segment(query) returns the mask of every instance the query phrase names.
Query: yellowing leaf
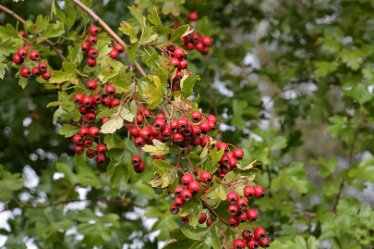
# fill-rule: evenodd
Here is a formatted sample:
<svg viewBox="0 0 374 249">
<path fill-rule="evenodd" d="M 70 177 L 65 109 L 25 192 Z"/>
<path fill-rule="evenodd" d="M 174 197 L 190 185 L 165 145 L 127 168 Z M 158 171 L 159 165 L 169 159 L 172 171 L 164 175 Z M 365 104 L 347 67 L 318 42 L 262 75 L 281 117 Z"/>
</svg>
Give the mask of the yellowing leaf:
<svg viewBox="0 0 374 249">
<path fill-rule="evenodd" d="M 123 119 L 120 117 L 115 117 L 110 119 L 102 125 L 100 132 L 106 134 L 111 134 L 118 130 L 119 129 L 123 127 L 124 123 L 123 124 Z"/>
<path fill-rule="evenodd" d="M 141 149 L 145 152 L 147 152 L 151 154 L 152 155 L 164 155 L 169 153 L 169 148 L 166 143 L 162 143 L 162 142 L 156 139 L 155 139 L 151 142 L 153 142 L 153 145 L 146 145 Z"/>
</svg>

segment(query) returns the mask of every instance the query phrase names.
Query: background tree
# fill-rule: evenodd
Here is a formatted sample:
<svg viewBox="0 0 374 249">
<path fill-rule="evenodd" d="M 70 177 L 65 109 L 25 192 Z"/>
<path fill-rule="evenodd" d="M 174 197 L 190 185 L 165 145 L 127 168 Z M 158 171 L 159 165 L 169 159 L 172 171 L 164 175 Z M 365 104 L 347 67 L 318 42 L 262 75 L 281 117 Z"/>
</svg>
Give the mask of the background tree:
<svg viewBox="0 0 374 249">
<path fill-rule="evenodd" d="M 147 17 L 147 25 L 155 26 L 155 9 L 166 28 L 178 24 L 191 24 L 201 34 L 213 37 L 214 43 L 206 57 L 196 51 L 188 51 L 188 71 L 202 78 L 194 84 L 192 98 L 204 112 L 216 115 L 221 129 L 220 139 L 231 144 L 241 145 L 245 154 L 242 165 L 258 160 L 261 164 L 249 172 L 258 174 L 255 181 L 266 188 L 266 197 L 250 204 L 259 209 L 260 219 L 256 224 L 267 228 L 272 248 L 372 248 L 374 223 L 372 185 L 374 173 L 373 146 L 373 58 L 374 46 L 372 36 L 374 7 L 371 1 L 193 1 L 158 1 L 81 1 L 97 13 L 115 31 L 121 26 L 122 37 L 130 46 L 122 60 L 137 58 L 148 72 L 154 72 L 160 52 L 153 47 L 152 35 L 162 33 L 167 29 L 153 29 L 140 38 L 139 15 Z M 83 81 L 77 71 L 68 75 L 68 65 L 62 65 L 61 54 L 76 66 L 84 57 L 79 49 L 88 28 L 95 21 L 73 1 L 28 1 L 17 3 L 7 0 L 1 4 L 28 21 L 24 24 L 9 14 L 0 13 L 0 54 L 1 98 L 0 200 L 2 204 L 2 217 L 7 217 L 7 224 L 0 231 L 6 237 L 5 248 L 26 248 L 26 244 L 33 244 L 40 248 L 120 248 L 124 245 L 134 248 L 156 248 L 167 242 L 180 241 L 168 248 L 215 248 L 219 239 L 222 246 L 226 246 L 224 239 L 204 226 L 191 230 L 177 218 L 169 214 L 170 199 L 160 199 L 148 183 L 153 173 L 150 158 L 146 162 L 147 168 L 143 174 L 136 174 L 123 147 L 134 149 L 131 141 L 126 140 L 125 132 L 121 132 L 121 142 L 116 136 L 106 135 L 111 163 L 107 167 L 89 163 L 78 156 L 73 157 L 72 142 L 59 134 L 68 136 L 71 132 L 66 125 L 66 116 L 57 108 L 66 96 L 56 94 L 56 90 L 66 90 L 71 86 L 64 81 Z M 16 34 L 19 29 L 35 34 L 34 26 L 40 33 L 37 48 L 53 70 L 52 85 L 39 78 L 26 81 L 17 74 L 20 67 L 11 63 L 11 57 L 22 45 L 22 38 Z M 104 55 L 109 53 L 110 38 L 102 28 L 98 40 Z M 188 15 L 192 11 L 198 11 L 199 21 L 189 22 Z M 217 209 L 218 214 L 228 218 L 225 210 Z M 124 20 L 134 28 L 130 28 L 119 25 Z M 137 78 L 141 77 L 134 66 L 133 71 Z M 174 42 L 182 44 L 176 35 Z M 121 162 L 120 167 L 111 162 Z"/>
</svg>

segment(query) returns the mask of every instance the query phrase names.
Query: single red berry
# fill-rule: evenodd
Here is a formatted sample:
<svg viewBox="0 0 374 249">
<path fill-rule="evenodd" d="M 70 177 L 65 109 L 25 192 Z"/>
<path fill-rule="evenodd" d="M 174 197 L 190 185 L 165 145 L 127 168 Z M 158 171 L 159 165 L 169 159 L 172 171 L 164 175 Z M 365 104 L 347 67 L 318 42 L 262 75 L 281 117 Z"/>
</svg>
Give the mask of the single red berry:
<svg viewBox="0 0 374 249">
<path fill-rule="evenodd" d="M 177 143 L 181 143 L 184 139 L 184 136 L 180 133 L 174 133 L 172 136 L 173 142 Z"/>
<path fill-rule="evenodd" d="M 210 114 L 210 116 L 209 114 L 206 118 L 207 120 L 216 124 L 217 122 L 217 120 L 215 116 Z"/>
<path fill-rule="evenodd" d="M 186 189 L 182 186 L 176 186 L 174 190 L 174 193 L 176 197 L 180 197 L 182 192 Z"/>
<path fill-rule="evenodd" d="M 227 195 L 227 200 L 230 204 L 234 205 L 232 204 L 236 204 L 239 198 L 238 194 L 236 192 L 232 191 L 233 192 L 229 192 Z"/>
<path fill-rule="evenodd" d="M 217 145 L 217 149 L 218 151 L 223 150 L 225 150 L 227 152 L 229 150 L 229 146 L 225 143 L 223 142 L 219 142 Z"/>
<path fill-rule="evenodd" d="M 258 248 L 258 245 L 256 240 L 254 239 L 250 239 L 249 241 L 248 239 L 247 246 L 249 249 L 254 249 Z"/>
<path fill-rule="evenodd" d="M 143 138 L 145 140 L 151 138 L 151 136 L 150 129 L 147 127 L 143 127 L 145 128 L 140 129 L 139 133 L 141 138 Z"/>
<path fill-rule="evenodd" d="M 191 134 L 194 136 L 200 136 L 202 132 L 201 127 L 198 125 L 195 125 L 191 126 Z"/>
<path fill-rule="evenodd" d="M 207 172 L 202 172 L 200 175 L 200 180 L 205 183 L 210 183 L 212 179 L 212 177 L 211 173 Z"/>
<path fill-rule="evenodd" d="M 82 100 L 82 104 L 87 107 L 90 107 L 88 106 L 92 105 L 93 101 L 92 103 L 92 98 L 89 96 L 84 96 Z"/>
<path fill-rule="evenodd" d="M 29 68 L 27 67 L 22 67 L 20 70 L 20 72 L 21 76 L 25 78 L 29 78 L 31 76 L 31 72 Z"/>
<path fill-rule="evenodd" d="M 172 204 L 169 209 L 170 213 L 173 215 L 177 214 L 179 212 L 179 208 L 177 207 L 173 204 Z"/>
<path fill-rule="evenodd" d="M 142 114 L 138 113 L 136 117 L 136 120 L 137 124 L 142 124 L 143 122 L 143 118 Z"/>
<path fill-rule="evenodd" d="M 99 135 L 100 131 L 100 129 L 98 127 L 94 126 L 93 126 L 89 128 L 89 134 L 91 137 L 95 137 Z"/>
<path fill-rule="evenodd" d="M 154 122 L 154 127 L 159 131 L 160 131 L 164 130 L 166 126 L 166 122 L 164 118 L 156 118 Z"/>
<path fill-rule="evenodd" d="M 247 220 L 247 216 L 245 212 L 242 212 L 237 218 L 240 223 L 242 223 L 246 221 Z"/>
<path fill-rule="evenodd" d="M 239 198 L 237 202 L 238 207 L 242 208 L 243 209 L 247 208 L 248 206 L 248 200 L 245 198 Z"/>
<path fill-rule="evenodd" d="M 180 218 L 182 222 L 188 223 L 189 221 L 189 216 L 187 215 L 188 216 L 184 216 Z"/>
<path fill-rule="evenodd" d="M 81 46 L 81 48 L 83 52 L 84 53 L 88 53 L 86 52 L 90 49 L 90 45 L 91 46 L 89 42 L 83 42 Z"/>
<path fill-rule="evenodd" d="M 207 215 L 204 213 L 201 213 L 199 217 L 199 221 L 198 219 L 199 224 L 204 224 L 202 223 L 206 222 L 207 218 Z"/>
<path fill-rule="evenodd" d="M 255 210 L 252 209 L 250 210 L 246 213 L 247 217 L 248 220 L 251 221 L 256 221 L 258 218 L 258 212 Z"/>
<path fill-rule="evenodd" d="M 246 186 L 244 189 L 244 196 L 248 198 L 254 198 L 255 196 L 255 188 L 252 186 Z"/>
<path fill-rule="evenodd" d="M 175 66 L 179 66 L 179 60 L 177 58 L 173 57 L 171 57 L 169 61 L 170 64 Z"/>
<path fill-rule="evenodd" d="M 144 162 L 141 162 L 138 166 L 134 167 L 135 172 L 140 173 L 141 173 L 145 170 L 145 166 Z"/>
<path fill-rule="evenodd" d="M 106 159 L 105 155 L 100 153 L 98 153 L 95 160 L 96 160 L 96 163 L 101 164 L 99 163 L 104 163 Z"/>
<path fill-rule="evenodd" d="M 98 104 L 102 103 L 102 96 L 99 94 L 94 94 L 92 97 L 93 102 L 96 104 Z"/>
<path fill-rule="evenodd" d="M 111 118 L 109 117 L 104 117 L 102 120 L 102 124 L 104 124 Z"/>
<path fill-rule="evenodd" d="M 134 167 L 139 166 L 142 161 L 141 157 L 137 155 L 136 155 L 132 157 L 131 162 L 131 163 Z"/>
<path fill-rule="evenodd" d="M 114 49 L 113 49 L 109 52 L 109 56 L 113 59 L 118 59 L 119 55 L 119 51 Z"/>
<path fill-rule="evenodd" d="M 94 25 L 91 25 L 89 28 L 89 32 L 92 36 L 96 36 L 99 32 L 100 28 Z"/>
<path fill-rule="evenodd" d="M 198 13 L 195 11 L 193 11 L 189 13 L 188 17 L 189 21 L 197 21 L 199 17 Z"/>
<path fill-rule="evenodd" d="M 234 157 L 238 160 L 240 160 L 244 157 L 244 153 L 242 149 L 238 148 L 236 148 L 233 152 Z"/>
<path fill-rule="evenodd" d="M 145 142 L 145 140 L 141 137 L 136 137 L 134 140 L 134 142 L 135 146 L 140 147 L 144 146 Z"/>
<path fill-rule="evenodd" d="M 120 100 L 116 98 L 112 98 L 114 99 L 111 99 L 109 106 L 111 108 L 113 108 L 120 105 Z"/>
<path fill-rule="evenodd" d="M 18 55 L 19 54 L 14 54 L 13 57 L 13 62 L 18 65 L 23 63 L 23 58 Z"/>
<path fill-rule="evenodd" d="M 89 128 L 88 128 L 84 126 L 82 126 L 79 131 L 79 134 L 84 137 L 85 135 L 86 137 L 89 133 Z"/>
<path fill-rule="evenodd" d="M 184 206 L 184 200 L 180 197 L 175 197 L 174 201 L 174 205 L 178 208 L 179 208 L 183 206 Z"/>
<path fill-rule="evenodd" d="M 187 60 L 183 59 L 179 61 L 178 67 L 179 69 L 183 69 L 187 68 L 188 64 Z"/>
<path fill-rule="evenodd" d="M 212 225 L 211 224 L 212 222 L 210 216 L 206 221 L 206 224 L 208 227 Z"/>
<path fill-rule="evenodd" d="M 239 207 L 237 205 L 233 204 L 232 204 L 230 205 L 229 205 L 227 210 L 228 212 L 229 213 L 233 216 L 237 215 L 239 211 Z"/>
<path fill-rule="evenodd" d="M 96 149 L 98 153 L 105 153 L 107 150 L 107 148 L 105 144 L 98 144 Z"/>
<path fill-rule="evenodd" d="M 45 80 L 49 80 L 51 78 L 52 74 L 50 71 L 47 71 L 42 74 L 42 78 Z"/>
<path fill-rule="evenodd" d="M 195 32 L 191 34 L 191 41 L 195 44 L 197 44 L 199 42 L 200 38 L 200 36 L 196 33 Z"/>
<path fill-rule="evenodd" d="M 188 189 L 184 189 L 181 193 L 181 198 L 186 202 L 190 200 L 191 200 L 192 196 L 192 192 Z"/>
<path fill-rule="evenodd" d="M 96 45 L 97 43 L 97 37 L 95 36 L 90 36 L 87 38 L 87 42 L 91 45 Z"/>
<path fill-rule="evenodd" d="M 95 157 L 96 153 L 97 152 L 93 149 L 89 149 L 86 151 L 86 155 L 88 158 L 92 158 Z"/>
<path fill-rule="evenodd" d="M 95 59 L 98 55 L 98 50 L 95 48 L 90 48 L 88 51 L 88 55 L 90 58 Z"/>
<path fill-rule="evenodd" d="M 258 227 L 260 228 L 256 228 L 254 231 L 254 236 L 256 240 L 263 238 L 267 237 L 266 236 L 266 232 L 264 228 Z"/>
<path fill-rule="evenodd" d="M 83 137 L 79 134 L 78 133 L 76 134 L 72 137 L 72 142 L 75 144 L 80 144 L 82 141 Z"/>
<path fill-rule="evenodd" d="M 165 140 L 171 139 L 170 138 L 172 134 L 172 132 L 171 128 L 167 127 L 165 127 L 165 128 L 162 132 L 162 138 Z"/>
<path fill-rule="evenodd" d="M 201 138 L 199 137 L 193 137 L 191 143 L 195 146 L 199 146 L 201 143 Z"/>
<path fill-rule="evenodd" d="M 209 143 L 210 139 L 208 136 L 202 136 L 201 139 L 201 144 L 199 144 L 203 147 L 204 147 Z"/>
<path fill-rule="evenodd" d="M 156 126 L 149 126 L 149 130 L 151 135 L 154 137 L 158 137 L 160 134 L 160 132 L 154 127 Z"/>
<path fill-rule="evenodd" d="M 97 59 L 89 58 L 91 57 L 87 58 L 86 63 L 89 67 L 93 67 L 96 66 L 97 61 L 95 60 Z"/>
<path fill-rule="evenodd" d="M 236 158 L 232 157 L 230 157 L 229 160 L 229 164 L 230 168 L 236 167 L 237 166 L 237 162 Z"/>
<path fill-rule="evenodd" d="M 28 53 L 27 49 L 24 47 L 22 48 L 20 48 L 17 53 L 20 57 L 24 59 L 25 58 L 27 57 Z"/>
<path fill-rule="evenodd" d="M 204 45 L 200 42 L 198 42 L 195 46 L 196 50 L 200 52 L 202 52 L 204 49 Z"/>
<path fill-rule="evenodd" d="M 237 226 L 238 224 L 238 222 L 235 216 L 231 216 L 228 221 L 229 225 L 233 227 Z"/>
<path fill-rule="evenodd" d="M 116 90 L 115 86 L 111 84 L 108 84 L 105 88 L 105 90 L 106 94 L 111 95 L 111 94 L 115 94 Z"/>
<path fill-rule="evenodd" d="M 40 72 L 38 68 L 36 67 L 34 67 L 31 71 L 32 75 L 35 77 L 36 77 L 40 76 Z"/>
<path fill-rule="evenodd" d="M 117 43 L 116 45 L 115 43 L 114 49 L 118 51 L 120 53 L 124 52 L 125 50 L 125 49 L 121 44 Z"/>
<path fill-rule="evenodd" d="M 109 97 L 104 97 L 102 100 L 102 102 L 105 106 L 110 107 L 111 98 Z"/>
<path fill-rule="evenodd" d="M 211 130 L 210 126 L 208 121 L 204 121 L 200 123 L 200 127 L 202 131 L 202 133 L 206 134 L 207 133 Z"/>
<path fill-rule="evenodd" d="M 264 248 L 269 247 L 269 239 L 266 237 L 262 238 L 257 240 L 258 245 Z"/>
<path fill-rule="evenodd" d="M 87 148 L 91 147 L 93 143 L 92 140 L 88 139 L 85 139 L 83 142 L 84 147 L 88 147 Z"/>
<path fill-rule="evenodd" d="M 264 197 L 264 188 L 261 186 L 258 185 L 254 187 L 255 191 L 255 196 L 256 198 L 260 198 Z"/>
<path fill-rule="evenodd" d="M 194 178 L 192 174 L 186 173 L 182 176 L 181 181 L 181 182 L 184 186 L 188 186 L 193 180 L 194 182 Z"/>
<path fill-rule="evenodd" d="M 86 114 L 89 110 L 88 109 L 86 106 L 83 105 L 79 107 L 79 110 L 82 115 Z"/>
<path fill-rule="evenodd" d="M 184 50 L 182 49 L 184 48 L 177 47 L 179 48 L 175 48 L 174 53 L 174 57 L 178 59 L 179 60 L 183 59 L 185 56 L 186 55 Z"/>
<path fill-rule="evenodd" d="M 38 68 L 41 74 L 45 73 L 47 71 L 48 67 L 47 63 L 43 62 L 41 62 L 38 64 Z"/>
<path fill-rule="evenodd" d="M 177 132 L 178 130 L 178 121 L 176 120 L 172 120 L 170 123 L 170 127 L 172 130 L 172 132 Z"/>
<path fill-rule="evenodd" d="M 200 42 L 202 42 L 204 46 L 208 46 L 208 47 L 212 45 L 213 43 L 213 42 L 212 38 L 208 36 L 205 36 L 200 38 Z"/>
<path fill-rule="evenodd" d="M 242 231 L 242 236 L 245 240 L 249 240 L 249 239 L 253 238 L 250 231 L 246 229 Z"/>
<path fill-rule="evenodd" d="M 86 113 L 83 118 L 84 122 L 88 123 L 90 122 L 94 122 L 96 119 L 96 113 L 91 111 L 87 113 Z"/>
<path fill-rule="evenodd" d="M 201 121 L 202 117 L 202 113 L 199 111 L 193 111 L 191 115 L 191 117 L 192 121 L 196 123 Z"/>
<path fill-rule="evenodd" d="M 23 37 L 26 36 L 26 32 L 24 30 L 20 30 L 19 29 L 18 34 Z"/>
<path fill-rule="evenodd" d="M 202 51 L 201 52 L 203 55 L 207 55 L 209 52 L 209 48 L 208 47 L 204 47 Z"/>
<path fill-rule="evenodd" d="M 182 130 L 182 131 L 186 129 L 186 128 L 189 124 L 188 120 L 185 118 L 181 118 L 177 121 L 178 127 L 178 129 Z"/>
<path fill-rule="evenodd" d="M 192 193 L 193 194 L 194 194 L 200 191 L 200 185 L 197 181 L 193 181 L 189 183 L 188 188 Z"/>
<path fill-rule="evenodd" d="M 239 238 L 235 240 L 234 243 L 234 249 L 244 249 L 246 247 L 246 243 L 243 239 Z"/>
<path fill-rule="evenodd" d="M 187 42 L 185 46 L 187 50 L 192 50 L 194 48 L 194 44 L 192 42 L 188 42 L 188 44 Z"/>
<path fill-rule="evenodd" d="M 84 151 L 84 147 L 80 145 L 74 144 L 74 151 L 76 154 L 80 154 Z"/>
<path fill-rule="evenodd" d="M 129 131 L 131 136 L 136 137 L 138 137 L 140 135 L 139 130 L 137 127 L 131 127 Z"/>
<path fill-rule="evenodd" d="M 39 52 L 35 50 L 34 50 L 30 52 L 29 58 L 34 61 L 36 61 L 40 60 L 41 57 L 40 56 Z"/>
</svg>

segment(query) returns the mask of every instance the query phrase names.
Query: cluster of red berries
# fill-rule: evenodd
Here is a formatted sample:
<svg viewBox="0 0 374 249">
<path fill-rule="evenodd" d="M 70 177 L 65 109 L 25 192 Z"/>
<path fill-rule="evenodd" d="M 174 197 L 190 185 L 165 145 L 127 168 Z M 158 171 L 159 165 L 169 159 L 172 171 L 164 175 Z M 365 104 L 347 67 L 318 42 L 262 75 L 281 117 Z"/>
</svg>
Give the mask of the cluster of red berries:
<svg viewBox="0 0 374 249">
<path fill-rule="evenodd" d="M 241 223 L 246 221 L 253 222 L 258 219 L 258 212 L 253 209 L 249 209 L 248 200 L 255 198 L 262 198 L 264 195 L 264 188 L 258 185 L 256 186 L 247 186 L 244 188 L 243 195 L 245 197 L 240 197 L 238 193 L 234 191 L 228 193 L 227 198 L 229 205 L 227 211 L 231 216 L 228 222 L 230 225 L 236 227 Z M 234 249 L 244 249 L 247 245 L 249 249 L 258 248 L 258 246 L 265 247 L 269 247 L 269 241 L 266 235 L 266 231 L 262 228 L 256 228 L 252 235 L 251 231 L 247 230 L 243 230 L 242 235 L 244 239 L 239 238 L 234 241 Z"/>
<path fill-rule="evenodd" d="M 116 59 L 117 60 L 119 56 L 119 54 L 124 52 L 125 50 L 125 49 L 122 45 L 117 43 L 117 44 L 114 45 L 112 49 L 109 53 L 109 55 L 112 59 Z"/>
<path fill-rule="evenodd" d="M 167 48 L 169 53 L 171 54 L 171 56 L 169 60 L 169 64 L 175 66 L 177 69 L 171 81 L 171 87 L 173 91 L 177 91 L 180 90 L 180 86 L 179 82 L 182 77 L 183 77 L 182 72 L 182 70 L 187 69 L 188 65 L 187 58 L 187 56 L 183 48 L 179 47 L 175 47 L 174 44 L 170 44 Z M 184 73 L 185 75 L 190 76 L 191 74 L 189 71 L 185 70 Z"/>
<path fill-rule="evenodd" d="M 86 61 L 86 64 L 91 67 L 97 66 L 96 65 L 96 59 L 98 55 L 98 50 L 92 46 L 95 46 L 97 43 L 97 34 L 99 33 L 100 29 L 100 28 L 94 25 L 91 25 L 89 28 L 89 34 L 90 34 L 87 38 L 85 42 L 82 43 L 81 48 L 83 52 L 83 53 L 87 53 L 88 57 Z"/>
<path fill-rule="evenodd" d="M 200 36 L 196 31 L 192 33 L 182 37 L 182 39 L 184 43 L 184 48 L 188 50 L 192 50 L 195 49 L 202 54 L 205 55 L 209 53 L 209 47 L 211 47 L 213 43 L 213 41 L 211 37 L 207 36 Z M 193 22 L 197 21 L 199 17 L 197 12 L 193 11 L 189 13 L 188 17 L 189 21 Z"/>
<path fill-rule="evenodd" d="M 36 50 L 32 50 L 29 45 L 25 45 L 25 46 L 19 49 L 18 49 L 17 53 L 13 55 L 13 62 L 18 65 L 23 65 L 20 70 L 20 75 L 25 78 L 30 78 L 32 74 L 35 78 L 41 76 L 44 80 L 48 80 L 52 75 L 50 71 L 48 71 L 48 66 L 46 62 L 41 62 L 41 57 L 38 51 Z M 31 70 L 30 67 L 24 65 L 24 64 L 26 61 L 32 63 L 34 66 Z"/>
<path fill-rule="evenodd" d="M 85 148 L 87 148 L 86 153 L 87 158 L 94 158 L 96 155 L 96 162 L 100 163 L 104 162 L 106 158 L 105 153 L 107 149 L 105 144 L 98 143 L 95 150 L 92 146 L 95 138 L 99 138 L 100 129 L 94 125 L 96 122 L 96 115 L 97 107 L 100 103 L 110 108 L 120 105 L 120 100 L 115 97 L 116 89 L 112 84 L 107 84 L 105 87 L 105 94 L 108 95 L 104 97 L 100 91 L 102 91 L 101 86 L 99 89 L 97 82 L 93 80 L 91 80 L 86 83 L 86 87 L 89 93 L 85 95 L 81 93 L 75 94 L 74 99 L 75 104 L 79 105 L 79 111 L 82 116 L 82 125 L 78 133 L 73 136 L 72 140 L 74 144 L 74 149 L 75 153 L 79 154 L 84 152 Z M 102 124 L 104 124 L 109 118 L 107 117 L 102 119 Z"/>
</svg>

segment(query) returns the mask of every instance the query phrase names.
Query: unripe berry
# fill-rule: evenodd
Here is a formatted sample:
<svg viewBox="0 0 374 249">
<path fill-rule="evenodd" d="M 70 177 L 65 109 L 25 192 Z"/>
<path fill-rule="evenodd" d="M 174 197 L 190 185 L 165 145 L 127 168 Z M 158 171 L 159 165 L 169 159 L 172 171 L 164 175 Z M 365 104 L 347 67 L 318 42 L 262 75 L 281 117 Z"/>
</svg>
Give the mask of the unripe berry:
<svg viewBox="0 0 374 249">
<path fill-rule="evenodd" d="M 255 188 L 252 186 L 246 186 L 244 189 L 244 196 L 248 198 L 254 198 L 255 196 Z"/>
<path fill-rule="evenodd" d="M 76 154 L 80 154 L 84 151 L 84 147 L 80 145 L 74 144 L 74 151 Z"/>
<path fill-rule="evenodd" d="M 205 213 L 201 213 L 198 221 L 200 223 L 198 224 L 203 224 L 207 219 L 207 215 Z"/>
<path fill-rule="evenodd" d="M 266 232 L 264 228 L 258 227 L 260 228 L 256 228 L 254 231 L 254 236 L 256 240 L 266 237 Z"/>
<path fill-rule="evenodd" d="M 95 36 L 90 36 L 87 38 L 87 42 L 91 45 L 96 45 L 97 43 L 97 37 Z"/>
<path fill-rule="evenodd" d="M 51 78 L 52 74 L 50 71 L 47 71 L 42 74 L 42 78 L 45 80 L 49 80 Z"/>
<path fill-rule="evenodd" d="M 121 44 L 117 43 L 116 45 L 115 43 L 114 49 L 118 51 L 120 53 L 124 52 L 125 50 L 125 49 Z"/>
<path fill-rule="evenodd" d="M 270 245 L 268 238 L 266 237 L 262 238 L 257 240 L 258 245 L 264 248 L 269 247 L 269 243 Z"/>
<path fill-rule="evenodd" d="M 91 25 L 89 28 L 89 32 L 92 36 L 96 36 L 99 32 L 100 29 L 98 29 L 100 28 L 94 25 Z"/>
<path fill-rule="evenodd" d="M 176 186 L 174 190 L 174 193 L 176 197 L 182 196 L 181 195 L 181 193 L 186 189 L 182 186 Z"/>
<path fill-rule="evenodd" d="M 200 175 L 200 180 L 205 183 L 210 183 L 212 179 L 212 177 L 211 173 L 207 172 L 202 172 Z"/>
<path fill-rule="evenodd" d="M 264 188 L 261 186 L 258 185 L 254 187 L 255 191 L 255 196 L 256 198 L 260 198 L 264 197 Z"/>
<path fill-rule="evenodd" d="M 174 205 L 178 208 L 179 208 L 183 206 L 184 206 L 184 200 L 180 197 L 175 197 L 174 201 Z"/>
<path fill-rule="evenodd" d="M 172 204 L 169 209 L 170 213 L 173 215 L 177 214 L 179 212 L 179 208 L 177 207 L 173 204 Z"/>
<path fill-rule="evenodd" d="M 19 54 L 14 54 L 13 57 L 13 62 L 18 65 L 23 63 L 23 58 L 18 55 Z"/>
<path fill-rule="evenodd" d="M 94 126 L 93 126 L 89 128 L 89 134 L 91 137 L 95 137 L 99 135 L 100 131 L 100 129 L 98 127 Z"/>
<path fill-rule="evenodd" d="M 86 63 L 89 67 L 93 67 L 96 66 L 96 61 L 97 63 L 96 59 L 90 58 L 91 57 L 87 58 Z"/>
<path fill-rule="evenodd" d="M 188 189 L 184 189 L 181 193 L 181 198 L 186 202 L 190 200 L 191 200 L 192 196 L 192 194 L 190 190 Z"/>
<path fill-rule="evenodd" d="M 234 249 L 244 249 L 246 246 L 246 244 L 244 240 L 240 238 L 239 238 L 235 240 L 234 243 Z"/>
<path fill-rule="evenodd" d="M 23 47 L 24 48 L 20 48 L 17 53 L 22 59 L 26 58 L 28 53 L 27 49 Z"/>
<path fill-rule="evenodd" d="M 105 155 L 100 153 L 98 153 L 95 160 L 96 160 L 96 163 L 101 164 L 99 163 L 104 163 L 106 159 Z"/>
<path fill-rule="evenodd" d="M 174 53 L 174 57 L 178 59 L 179 60 L 183 59 L 185 56 L 185 50 L 184 52 L 183 48 L 177 47 L 179 48 L 175 48 Z"/>
<path fill-rule="evenodd" d="M 90 45 L 91 46 L 89 42 L 83 42 L 81 46 L 81 48 L 83 52 L 84 53 L 88 53 L 86 52 L 90 49 Z"/>
<path fill-rule="evenodd" d="M 230 213 L 232 216 L 236 216 L 234 215 L 238 214 L 239 210 L 239 208 L 237 205 L 233 204 L 230 204 L 232 205 L 229 205 L 227 210 L 229 214 Z"/>
<path fill-rule="evenodd" d="M 38 68 L 41 74 L 45 73 L 47 71 L 48 67 L 48 66 L 45 62 L 41 62 L 38 64 Z"/>
<path fill-rule="evenodd" d="M 34 61 L 36 61 L 40 60 L 40 55 L 38 51 L 34 50 L 30 52 L 29 58 Z"/>
<path fill-rule="evenodd" d="M 25 78 L 29 78 L 31 75 L 30 69 L 27 67 L 22 67 L 20 70 L 20 72 L 21 76 Z"/>
<path fill-rule="evenodd" d="M 194 182 L 194 178 L 193 175 L 189 174 L 190 173 L 186 173 L 182 176 L 181 181 L 181 182 L 184 186 L 188 186 L 193 180 Z"/>
<path fill-rule="evenodd" d="M 199 16 L 197 12 L 195 11 L 193 11 L 189 13 L 188 17 L 189 21 L 194 21 L 198 20 Z"/>
<path fill-rule="evenodd" d="M 113 59 L 118 59 L 119 55 L 119 52 L 117 50 L 113 49 L 109 52 L 109 56 Z"/>
<path fill-rule="evenodd" d="M 95 48 L 90 48 L 88 51 L 88 56 L 93 59 L 97 58 L 98 54 L 98 50 Z"/>
<path fill-rule="evenodd" d="M 173 142 L 177 143 L 181 143 L 183 141 L 184 137 L 181 133 L 174 133 L 172 137 L 173 141 Z"/>
<path fill-rule="evenodd" d="M 36 77 L 40 76 L 40 72 L 38 68 L 36 67 L 34 67 L 31 71 L 32 75 L 35 77 Z"/>
<path fill-rule="evenodd" d="M 200 185 L 197 181 L 193 181 L 189 183 L 188 188 L 192 193 L 193 194 L 194 194 L 200 191 Z"/>
<path fill-rule="evenodd" d="M 236 192 L 232 191 L 233 192 L 229 192 L 227 195 L 227 201 L 232 205 L 236 204 L 239 198 L 238 194 Z"/>
<path fill-rule="evenodd" d="M 96 153 L 97 152 L 93 149 L 89 149 L 86 151 L 86 155 L 88 158 L 92 158 L 95 157 Z"/>
<path fill-rule="evenodd" d="M 105 88 L 105 90 L 106 94 L 111 95 L 111 94 L 115 94 L 116 90 L 115 86 L 111 84 L 108 84 Z"/>
<path fill-rule="evenodd" d="M 202 117 L 202 113 L 198 111 L 193 111 L 191 115 L 191 118 L 193 122 L 197 122 L 196 123 L 201 121 Z"/>
<path fill-rule="evenodd" d="M 141 137 L 137 137 L 134 139 L 134 143 L 136 147 L 140 147 L 144 146 L 145 142 L 145 140 Z"/>
<path fill-rule="evenodd" d="M 107 148 L 105 144 L 98 144 L 96 149 L 98 153 L 105 153 L 107 150 Z"/>
</svg>

